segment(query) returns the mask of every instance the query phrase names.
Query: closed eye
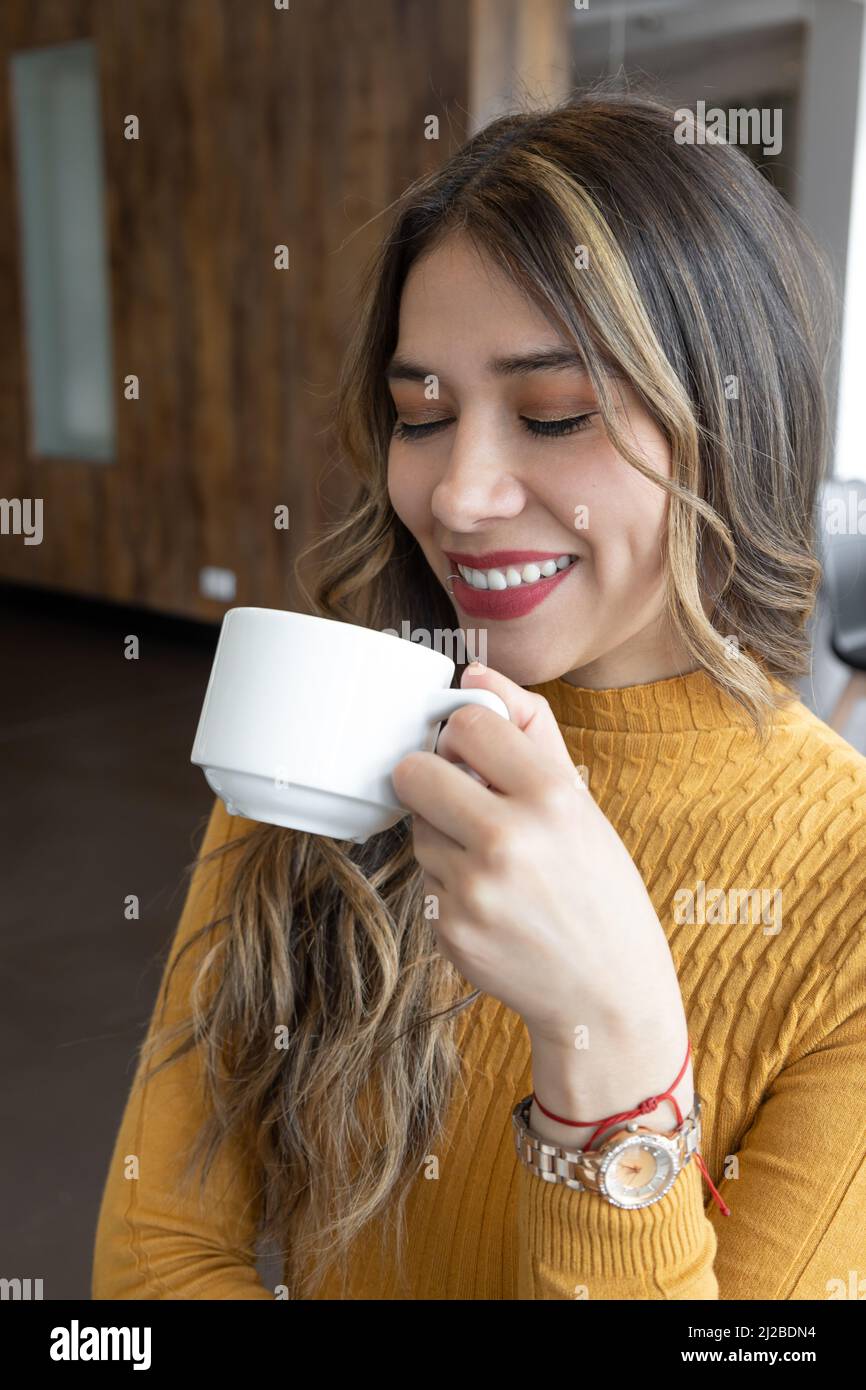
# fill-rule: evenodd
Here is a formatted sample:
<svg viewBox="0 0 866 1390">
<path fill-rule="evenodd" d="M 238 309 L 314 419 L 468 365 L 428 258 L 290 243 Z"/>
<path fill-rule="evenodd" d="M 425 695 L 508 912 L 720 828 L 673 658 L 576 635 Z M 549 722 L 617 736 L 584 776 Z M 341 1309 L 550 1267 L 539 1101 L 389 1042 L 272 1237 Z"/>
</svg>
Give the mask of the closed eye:
<svg viewBox="0 0 866 1390">
<path fill-rule="evenodd" d="M 558 437 L 575 433 L 587 428 L 590 420 L 600 412 L 592 412 L 581 415 L 554 420 L 539 420 L 529 417 L 520 417 L 528 432 L 538 437 Z M 413 440 L 425 437 L 453 422 L 447 419 L 414 425 L 398 420 L 393 427 L 393 437 L 405 440 Z"/>
</svg>

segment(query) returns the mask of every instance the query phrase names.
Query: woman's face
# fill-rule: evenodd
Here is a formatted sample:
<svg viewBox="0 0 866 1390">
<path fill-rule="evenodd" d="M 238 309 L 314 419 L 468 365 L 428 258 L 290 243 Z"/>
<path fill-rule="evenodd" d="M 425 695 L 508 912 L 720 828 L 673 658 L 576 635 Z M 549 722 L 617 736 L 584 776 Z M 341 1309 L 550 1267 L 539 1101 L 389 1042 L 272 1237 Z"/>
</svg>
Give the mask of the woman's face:
<svg viewBox="0 0 866 1390">
<path fill-rule="evenodd" d="M 528 359 L 571 347 L 490 259 L 480 257 L 468 241 L 455 234 L 411 269 L 402 294 L 398 342 L 388 379 L 399 421 L 389 447 L 388 486 L 393 508 L 421 546 L 431 568 L 451 597 L 458 625 L 467 635 L 467 648 L 484 656 L 479 634 L 486 629 L 486 663 L 525 686 L 566 674 L 576 683 L 601 689 L 663 678 L 689 666 L 662 629 L 663 576 L 662 547 L 667 495 L 619 456 L 605 433 L 588 377 L 575 363 L 542 366 Z M 620 384 L 620 422 L 650 465 L 665 476 L 670 472 L 670 447 L 629 386 Z M 458 564 L 484 573 L 487 586 L 479 589 L 459 577 Z M 436 426 L 413 437 L 401 437 L 401 424 Z M 551 422 L 583 417 L 577 425 L 551 426 Z"/>
</svg>

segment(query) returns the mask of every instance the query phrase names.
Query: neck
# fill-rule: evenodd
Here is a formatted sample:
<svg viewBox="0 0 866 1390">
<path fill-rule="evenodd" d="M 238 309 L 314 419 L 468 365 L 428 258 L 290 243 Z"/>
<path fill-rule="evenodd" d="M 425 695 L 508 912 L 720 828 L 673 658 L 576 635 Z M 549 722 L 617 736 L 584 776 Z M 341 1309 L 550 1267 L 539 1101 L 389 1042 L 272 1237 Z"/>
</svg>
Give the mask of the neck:
<svg viewBox="0 0 866 1390">
<path fill-rule="evenodd" d="M 683 643 L 669 633 L 660 633 L 656 630 L 647 629 L 619 647 L 564 674 L 561 679 L 573 685 L 586 689 L 604 690 L 648 683 L 685 674 L 698 669 L 695 661 Z"/>
</svg>

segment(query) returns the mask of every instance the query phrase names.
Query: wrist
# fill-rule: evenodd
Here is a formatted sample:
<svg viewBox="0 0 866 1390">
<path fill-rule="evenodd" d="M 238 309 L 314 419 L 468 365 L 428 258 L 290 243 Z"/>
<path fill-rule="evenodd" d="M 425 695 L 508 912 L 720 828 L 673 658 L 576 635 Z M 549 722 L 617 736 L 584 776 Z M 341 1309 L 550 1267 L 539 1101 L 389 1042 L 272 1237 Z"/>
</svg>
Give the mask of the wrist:
<svg viewBox="0 0 866 1390">
<path fill-rule="evenodd" d="M 530 1129 L 544 1141 L 575 1148 L 587 1147 L 600 1121 L 637 1108 L 645 1099 L 669 1091 L 672 1095 L 660 1101 L 655 1108 L 630 1118 L 640 1126 L 666 1135 L 679 1124 L 674 1099 L 683 1118 L 693 1106 L 694 1088 L 691 1055 L 686 1060 L 687 1032 L 684 1022 L 680 1029 L 660 1040 L 653 1032 L 651 1048 L 645 1034 L 641 1046 L 615 1047 L 612 1041 L 583 1050 L 571 1049 L 571 1055 L 560 1045 L 534 1041 L 532 1048 L 532 1082 L 535 1095 L 529 1118 Z M 597 1147 L 630 1121 L 624 1120 L 606 1127 L 595 1139 L 591 1147 Z M 543 1113 L 537 1101 L 556 1116 L 584 1123 L 567 1125 Z"/>
</svg>

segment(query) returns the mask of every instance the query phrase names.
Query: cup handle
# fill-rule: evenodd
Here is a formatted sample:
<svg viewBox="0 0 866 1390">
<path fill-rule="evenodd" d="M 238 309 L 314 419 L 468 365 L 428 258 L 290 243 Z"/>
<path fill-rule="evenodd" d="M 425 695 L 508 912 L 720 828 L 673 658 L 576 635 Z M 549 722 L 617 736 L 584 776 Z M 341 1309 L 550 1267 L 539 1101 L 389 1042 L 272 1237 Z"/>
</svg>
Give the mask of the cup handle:
<svg viewBox="0 0 866 1390">
<path fill-rule="evenodd" d="M 483 689 L 459 690 L 439 691 L 431 699 L 431 707 L 428 712 L 428 719 L 430 723 L 440 722 L 447 718 L 462 706 L 472 704 L 482 705 L 492 710 L 506 719 L 510 718 L 507 707 L 502 699 L 494 693 Z"/>
<path fill-rule="evenodd" d="M 507 707 L 502 699 L 494 693 L 483 689 L 476 690 L 454 690 L 437 693 L 433 700 L 433 706 L 428 715 L 429 723 L 440 722 L 465 705 L 475 704 L 487 707 L 506 719 L 510 719 Z M 457 762 L 453 764 L 486 786 L 486 782 L 473 768 L 462 762 Z"/>
</svg>

